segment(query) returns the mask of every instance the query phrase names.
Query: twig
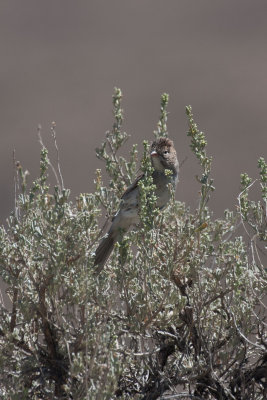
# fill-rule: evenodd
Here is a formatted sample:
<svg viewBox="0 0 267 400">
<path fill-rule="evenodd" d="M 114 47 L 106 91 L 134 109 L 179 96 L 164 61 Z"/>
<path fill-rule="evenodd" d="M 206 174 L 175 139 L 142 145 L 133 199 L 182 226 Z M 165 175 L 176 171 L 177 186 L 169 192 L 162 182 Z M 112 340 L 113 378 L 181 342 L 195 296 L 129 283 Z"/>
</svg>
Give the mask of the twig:
<svg viewBox="0 0 267 400">
<path fill-rule="evenodd" d="M 48 163 L 52 170 L 56 180 L 57 184 L 57 185 L 60 189 L 61 190 L 62 188 L 60 184 L 58 176 L 56 171 L 53 165 L 48 158 Z M 41 146 L 45 148 L 45 146 L 43 142 L 41 134 L 41 130 L 42 128 L 40 124 L 39 124 L 37 129 L 40 145 L 41 143 Z"/>
<path fill-rule="evenodd" d="M 17 316 L 17 311 L 18 293 L 18 288 L 15 288 L 13 293 L 12 308 L 11 318 L 10 325 L 10 332 L 13 332 L 15 328 L 16 324 Z"/>
<path fill-rule="evenodd" d="M 264 351 L 265 350 L 264 347 L 260 346 L 256 343 L 254 343 L 247 338 L 241 331 L 238 327 L 236 323 L 236 320 L 234 315 L 232 311 L 230 313 L 233 319 L 235 327 L 240 336 L 248 343 L 253 346 L 254 346 L 259 349 Z"/>
<path fill-rule="evenodd" d="M 188 158 L 188 156 L 184 156 L 186 157 L 180 162 L 182 163 L 179 163 L 179 168 L 182 169 L 180 168 L 184 165 Z"/>
<path fill-rule="evenodd" d="M 204 400 L 204 398 L 197 396 L 186 393 L 180 393 L 182 394 L 169 395 L 161 397 L 160 396 L 160 400 L 178 399 L 183 398 L 187 398 L 195 400 Z"/>
<path fill-rule="evenodd" d="M 56 130 L 55 132 L 56 123 L 54 122 L 52 122 L 51 130 L 53 139 L 54 139 L 54 143 L 56 151 L 57 157 L 57 165 L 59 176 L 60 176 L 61 184 L 62 189 L 64 189 L 64 184 L 63 177 L 61 172 L 60 163 L 59 155 L 59 151 L 56 138 Z"/>
<path fill-rule="evenodd" d="M 16 219 L 19 219 L 19 208 L 17 204 L 17 188 L 19 187 L 18 182 L 18 173 L 17 169 L 20 164 L 17 160 L 16 162 L 15 151 L 15 149 L 13 149 L 13 170 L 14 188 L 14 208 Z"/>
<path fill-rule="evenodd" d="M 107 136 L 107 142 L 109 146 L 111 153 L 113 157 L 114 162 L 117 164 L 117 167 L 119 171 L 120 175 L 124 182 L 128 185 L 129 183 L 125 177 L 125 173 L 124 175 L 121 165 L 118 160 L 116 154 L 116 152 L 114 150 L 111 142 L 108 135 Z"/>
<path fill-rule="evenodd" d="M 243 219 L 243 217 L 241 211 L 241 200 L 240 200 L 243 193 L 249 189 L 249 188 L 253 186 L 258 179 L 255 179 L 252 183 L 245 188 L 240 194 L 239 192 L 238 198 L 237 196 L 240 211 L 241 219 L 242 224 L 245 231 L 248 237 L 251 239 L 250 235 L 246 227 L 245 226 Z"/>
</svg>

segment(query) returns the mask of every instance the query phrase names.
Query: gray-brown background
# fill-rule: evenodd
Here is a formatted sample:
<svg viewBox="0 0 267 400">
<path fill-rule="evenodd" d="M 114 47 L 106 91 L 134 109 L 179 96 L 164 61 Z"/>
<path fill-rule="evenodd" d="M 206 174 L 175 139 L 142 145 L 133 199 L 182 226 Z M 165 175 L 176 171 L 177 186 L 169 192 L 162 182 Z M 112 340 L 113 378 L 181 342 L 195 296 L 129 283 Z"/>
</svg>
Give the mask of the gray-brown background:
<svg viewBox="0 0 267 400">
<path fill-rule="evenodd" d="M 62 168 L 66 187 L 70 188 L 73 196 L 93 189 L 94 170 L 102 165 L 95 157 L 94 151 L 112 124 L 111 101 L 114 86 L 120 87 L 124 92 L 125 128 L 131 135 L 130 144 L 137 142 L 141 147 L 142 139 L 152 140 L 158 118 L 160 96 L 163 91 L 170 94 L 169 132 L 175 142 L 180 160 L 188 158 L 182 169 L 177 197 L 193 207 L 197 204 L 197 187 L 194 176 L 197 172 L 197 165 L 189 148 L 189 141 L 186 135 L 187 123 L 184 111 L 187 104 L 191 104 L 199 127 L 206 133 L 209 143 L 208 152 L 214 156 L 213 168 L 216 190 L 211 205 L 219 216 L 226 207 L 234 207 L 239 188 L 239 174 L 246 171 L 255 177 L 258 156 L 266 156 L 267 133 L 267 2 L 263 0 L 108 0 L 1 0 L 0 5 L 0 65 L 1 87 L 0 97 L 1 171 L 1 202 L 0 221 L 4 222 L 13 207 L 13 184 L 12 151 L 15 147 L 17 157 L 33 178 L 38 174 L 39 150 L 36 128 L 39 122 L 43 128 L 43 140 L 50 143 L 50 122 L 56 121 Z M 53 150 L 49 158 L 54 158 Z"/>
</svg>

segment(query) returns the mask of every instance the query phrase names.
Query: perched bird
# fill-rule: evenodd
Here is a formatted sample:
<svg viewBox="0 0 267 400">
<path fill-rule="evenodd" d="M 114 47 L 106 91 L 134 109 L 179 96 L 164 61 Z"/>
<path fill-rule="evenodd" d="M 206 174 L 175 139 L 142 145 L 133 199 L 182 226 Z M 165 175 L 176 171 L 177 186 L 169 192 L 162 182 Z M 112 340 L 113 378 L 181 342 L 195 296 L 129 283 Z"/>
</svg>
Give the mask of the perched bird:
<svg viewBox="0 0 267 400">
<path fill-rule="evenodd" d="M 121 240 L 123 235 L 130 227 L 130 226 L 139 222 L 139 211 L 138 207 L 139 199 L 139 188 L 138 183 L 143 177 L 143 173 L 127 188 L 122 197 L 120 207 L 113 219 L 112 224 L 107 234 L 102 238 L 98 247 L 95 253 L 95 258 L 94 265 L 98 266 L 95 272 L 100 273 L 112 251 L 115 243 Z M 153 142 L 151 148 L 151 162 L 154 169 L 152 175 L 155 188 L 155 194 L 157 198 L 156 205 L 161 209 L 165 207 L 171 196 L 169 187 L 170 182 L 175 190 L 178 179 L 179 166 L 175 149 L 173 143 L 169 138 L 161 137 Z M 172 174 L 165 174 L 165 170 L 170 170 Z"/>
</svg>

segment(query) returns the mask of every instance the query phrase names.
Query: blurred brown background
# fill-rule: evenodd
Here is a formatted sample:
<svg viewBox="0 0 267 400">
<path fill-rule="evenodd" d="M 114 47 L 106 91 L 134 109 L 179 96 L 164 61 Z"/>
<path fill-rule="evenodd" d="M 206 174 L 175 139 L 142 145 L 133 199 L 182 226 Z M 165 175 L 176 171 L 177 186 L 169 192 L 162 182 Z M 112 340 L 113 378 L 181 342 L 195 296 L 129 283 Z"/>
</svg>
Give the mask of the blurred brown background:
<svg viewBox="0 0 267 400">
<path fill-rule="evenodd" d="M 234 207 L 238 193 L 240 173 L 246 171 L 255 178 L 259 156 L 266 156 L 267 126 L 267 2 L 256 0 L 215 1 L 211 0 L 86 0 L 1 0 L 0 7 L 1 90 L 0 94 L 1 174 L 1 201 L 0 220 L 2 224 L 14 206 L 12 152 L 16 148 L 16 156 L 31 173 L 32 180 L 38 173 L 40 148 L 37 136 L 37 125 L 41 123 L 44 142 L 51 148 L 50 159 L 56 157 L 51 145 L 50 124 L 55 120 L 65 186 L 71 189 L 73 198 L 79 193 L 93 190 L 94 170 L 103 166 L 95 157 L 94 150 L 104 138 L 104 133 L 112 127 L 111 98 L 114 86 L 120 87 L 124 93 L 125 129 L 131 135 L 130 144 L 137 142 L 142 149 L 142 139 L 151 140 L 158 120 L 161 93 L 166 92 L 170 94 L 169 134 L 174 139 L 180 160 L 189 157 L 182 168 L 177 198 L 195 207 L 197 203 L 197 185 L 194 177 L 199 170 L 189 147 L 185 106 L 191 103 L 199 127 L 207 134 L 209 154 L 214 156 L 213 168 L 216 190 L 211 205 L 217 215 L 221 215 L 224 209 Z"/>
</svg>

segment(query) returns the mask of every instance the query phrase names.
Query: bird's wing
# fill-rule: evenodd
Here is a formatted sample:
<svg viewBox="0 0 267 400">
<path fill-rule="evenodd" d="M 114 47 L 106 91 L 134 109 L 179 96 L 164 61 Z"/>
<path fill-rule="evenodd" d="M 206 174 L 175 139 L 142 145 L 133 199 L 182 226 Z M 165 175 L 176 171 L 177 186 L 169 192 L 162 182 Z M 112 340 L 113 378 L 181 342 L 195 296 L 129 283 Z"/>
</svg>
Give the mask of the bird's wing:
<svg viewBox="0 0 267 400">
<path fill-rule="evenodd" d="M 136 188 L 137 188 L 138 184 L 139 181 L 143 178 L 144 174 L 142 174 L 144 173 L 140 174 L 130 186 L 126 189 L 121 198 L 123 200 L 124 200 L 126 196 L 127 197 L 128 194 Z"/>
</svg>

